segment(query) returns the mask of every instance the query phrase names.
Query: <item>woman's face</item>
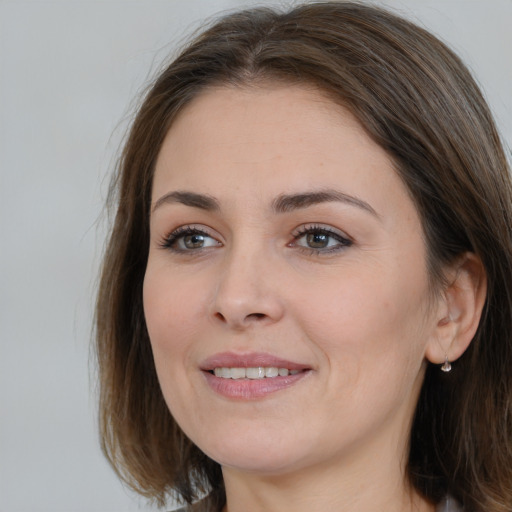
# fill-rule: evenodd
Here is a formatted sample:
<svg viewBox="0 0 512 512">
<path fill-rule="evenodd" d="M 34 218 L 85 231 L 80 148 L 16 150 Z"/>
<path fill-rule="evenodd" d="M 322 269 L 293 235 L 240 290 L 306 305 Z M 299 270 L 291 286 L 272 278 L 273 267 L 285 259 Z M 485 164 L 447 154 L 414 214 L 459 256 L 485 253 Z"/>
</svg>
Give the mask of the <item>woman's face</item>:
<svg viewBox="0 0 512 512">
<path fill-rule="evenodd" d="M 382 465 L 403 455 L 423 374 L 426 347 L 435 342 L 436 310 L 429 293 L 425 248 L 417 211 L 385 152 L 370 140 L 353 116 L 314 91 L 294 86 L 262 88 L 214 88 L 203 93 L 181 113 L 166 136 L 156 166 L 152 196 L 151 243 L 144 285 L 144 308 L 159 381 L 171 413 L 190 439 L 212 458 L 227 468 L 266 474 L 284 473 L 318 465 L 340 465 L 364 461 Z"/>
</svg>

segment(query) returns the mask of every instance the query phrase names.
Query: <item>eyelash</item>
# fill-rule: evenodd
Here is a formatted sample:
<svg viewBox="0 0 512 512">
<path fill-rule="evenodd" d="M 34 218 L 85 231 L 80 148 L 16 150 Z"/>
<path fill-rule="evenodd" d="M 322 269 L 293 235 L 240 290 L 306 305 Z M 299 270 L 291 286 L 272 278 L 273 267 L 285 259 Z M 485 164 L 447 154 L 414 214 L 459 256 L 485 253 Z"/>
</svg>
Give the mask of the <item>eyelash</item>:
<svg viewBox="0 0 512 512">
<path fill-rule="evenodd" d="M 192 226 L 181 226 L 168 235 L 160 242 L 160 246 L 165 249 L 167 249 L 177 253 L 187 253 L 198 252 L 205 247 L 201 247 L 196 249 L 185 249 L 177 247 L 178 242 L 188 236 L 192 236 L 196 235 L 206 237 L 215 240 L 208 232 L 200 228 Z M 220 242 L 216 242 L 220 245 Z"/>
<path fill-rule="evenodd" d="M 297 248 L 302 251 L 312 255 L 328 254 L 340 251 L 350 247 L 353 243 L 350 239 L 331 229 L 317 225 L 305 225 L 293 233 L 293 241 L 288 246 Z M 198 227 L 190 226 L 181 226 L 165 237 L 159 244 L 162 248 L 178 253 L 198 253 L 205 249 L 215 245 L 186 249 L 177 247 L 177 244 L 187 236 L 202 236 L 216 241 L 218 245 L 223 245 L 205 230 Z M 329 238 L 334 240 L 338 243 L 331 247 L 317 248 L 298 245 L 297 242 L 302 238 L 312 234 L 319 235 L 324 235 Z"/>
<path fill-rule="evenodd" d="M 312 255 L 329 254 L 343 250 L 353 245 L 353 241 L 348 238 L 333 230 L 323 226 L 315 225 L 307 225 L 303 226 L 293 234 L 294 240 L 290 245 L 298 248 Z M 313 234 L 318 234 L 326 236 L 337 241 L 338 243 L 332 247 L 322 248 L 316 248 L 297 245 L 296 242 L 307 235 L 311 235 Z"/>
</svg>

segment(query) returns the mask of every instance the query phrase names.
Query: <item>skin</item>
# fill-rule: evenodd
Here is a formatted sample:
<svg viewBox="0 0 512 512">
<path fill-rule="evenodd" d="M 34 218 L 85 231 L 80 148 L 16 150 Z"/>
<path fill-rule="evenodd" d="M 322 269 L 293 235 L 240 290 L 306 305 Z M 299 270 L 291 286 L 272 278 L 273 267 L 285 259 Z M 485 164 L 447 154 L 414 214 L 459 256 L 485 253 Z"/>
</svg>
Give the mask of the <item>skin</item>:
<svg viewBox="0 0 512 512">
<path fill-rule="evenodd" d="M 151 242 L 144 287 L 144 308 L 158 376 L 169 410 L 189 438 L 223 467 L 229 512 L 250 511 L 431 511 L 435 509 L 408 486 L 405 471 L 410 425 L 424 375 L 426 358 L 444 360 L 443 340 L 453 337 L 446 296 L 431 294 L 426 267 L 426 252 L 418 213 L 386 153 L 368 137 L 353 116 L 310 88 L 272 86 L 239 88 L 220 87 L 207 90 L 183 110 L 167 134 L 156 165 L 153 188 L 153 209 L 150 222 Z M 294 385 L 259 399 L 235 400 L 217 394 L 209 387 L 199 366 L 205 359 L 225 350 L 236 353 L 264 352 L 305 365 L 311 370 Z M 283 194 L 310 193 L 328 189 L 338 191 L 361 202 L 326 201 L 277 213 L 271 206 Z M 215 197 L 219 209 L 214 210 L 160 198 L 178 190 Z M 163 247 L 170 233 L 186 225 L 202 232 L 204 247 L 185 249 L 183 237 Z M 328 231 L 326 248 L 312 250 L 303 229 L 319 236 Z M 337 242 L 339 235 L 351 241 L 347 246 Z"/>
</svg>

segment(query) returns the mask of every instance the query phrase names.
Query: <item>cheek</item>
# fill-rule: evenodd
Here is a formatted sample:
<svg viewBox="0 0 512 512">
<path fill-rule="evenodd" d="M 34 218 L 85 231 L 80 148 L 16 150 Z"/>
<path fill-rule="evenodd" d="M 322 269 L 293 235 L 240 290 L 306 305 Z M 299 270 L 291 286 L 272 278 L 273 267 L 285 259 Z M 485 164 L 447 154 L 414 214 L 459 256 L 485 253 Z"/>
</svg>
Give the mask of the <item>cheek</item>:
<svg viewBox="0 0 512 512">
<path fill-rule="evenodd" d="M 155 266 L 150 263 L 145 276 L 143 290 L 143 300 L 145 317 L 158 379 L 165 401 L 174 418 L 180 425 L 183 421 L 187 425 L 187 412 L 189 408 L 188 399 L 195 393 L 190 384 L 190 373 L 195 369 L 191 363 L 192 358 L 193 341 L 199 337 L 199 323 L 197 319 L 201 317 L 201 294 L 193 291 L 199 289 L 193 286 L 179 287 L 180 280 L 168 272 L 163 272 Z"/>
<path fill-rule="evenodd" d="M 321 337 L 317 338 L 329 362 L 330 371 L 328 376 L 329 402 L 333 411 L 340 408 L 340 404 L 347 404 L 343 414 L 353 414 L 360 427 L 379 424 L 381 420 L 406 407 L 407 411 L 411 411 L 422 381 L 424 354 L 427 332 L 418 326 L 423 323 L 422 304 L 417 299 L 401 297 L 393 288 L 380 288 L 374 284 L 365 291 L 353 292 L 350 296 L 340 295 L 336 298 L 337 305 L 328 309 L 331 320 L 317 327 Z M 363 403 L 366 412 L 360 412 Z"/>
<path fill-rule="evenodd" d="M 158 268 L 150 263 L 146 272 L 143 289 L 143 303 L 147 327 L 157 366 L 164 363 L 171 364 L 178 359 L 159 357 L 170 354 L 175 355 L 185 352 L 188 346 L 188 340 L 194 339 L 197 335 L 200 324 L 197 320 L 201 317 L 204 307 L 205 294 L 201 292 L 200 283 L 195 283 L 191 280 L 185 280 L 186 286 L 182 285 L 183 281 L 177 276 Z"/>
<path fill-rule="evenodd" d="M 425 320 L 427 289 L 425 280 L 418 278 L 405 280 L 397 269 L 395 273 L 380 271 L 374 273 L 352 274 L 347 273 L 344 280 L 326 282 L 302 301 L 301 305 L 303 322 L 303 328 L 322 351 L 332 367 L 336 367 L 335 375 L 342 383 L 361 381 L 364 375 L 365 382 L 381 381 L 389 377 L 390 373 L 396 372 L 410 378 L 420 368 L 429 334 Z"/>
</svg>

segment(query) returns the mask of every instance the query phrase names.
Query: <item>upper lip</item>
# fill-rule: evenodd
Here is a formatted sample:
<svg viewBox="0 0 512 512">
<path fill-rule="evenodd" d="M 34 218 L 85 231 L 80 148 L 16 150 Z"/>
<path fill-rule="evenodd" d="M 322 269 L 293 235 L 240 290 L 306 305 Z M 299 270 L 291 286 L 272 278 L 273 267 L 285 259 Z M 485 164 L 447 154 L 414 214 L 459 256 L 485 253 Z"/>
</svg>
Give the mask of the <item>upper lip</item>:
<svg viewBox="0 0 512 512">
<path fill-rule="evenodd" d="M 291 370 L 305 370 L 310 368 L 309 366 L 301 363 L 291 361 L 266 353 L 255 352 L 245 353 L 224 352 L 215 354 L 209 357 L 200 364 L 201 371 L 210 371 L 214 369 L 223 367 L 232 368 L 270 367 L 285 368 Z"/>
</svg>

